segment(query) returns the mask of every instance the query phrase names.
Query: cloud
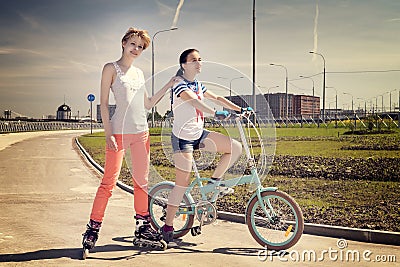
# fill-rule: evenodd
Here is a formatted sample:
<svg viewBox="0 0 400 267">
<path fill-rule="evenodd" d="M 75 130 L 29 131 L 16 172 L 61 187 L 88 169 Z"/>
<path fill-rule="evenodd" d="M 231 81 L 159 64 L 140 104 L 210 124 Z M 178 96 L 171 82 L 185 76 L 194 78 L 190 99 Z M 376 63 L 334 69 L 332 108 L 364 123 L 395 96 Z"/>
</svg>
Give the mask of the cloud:
<svg viewBox="0 0 400 267">
<path fill-rule="evenodd" d="M 9 50 L 7 49 L 6 49 L 0 49 L 0 55 L 11 54 L 13 53 Z"/>
<path fill-rule="evenodd" d="M 165 15 L 169 15 L 174 13 L 175 9 L 165 4 L 160 2 L 161 1 L 157 1 L 157 3 L 159 10 L 160 15 L 165 16 Z"/>
<path fill-rule="evenodd" d="M 385 21 L 387 22 L 395 22 L 400 21 L 400 18 L 392 18 L 394 19 L 389 19 Z"/>
<path fill-rule="evenodd" d="M 43 28 L 39 22 L 35 18 L 22 13 L 23 12 L 17 12 L 20 17 L 28 24 L 29 24 L 31 28 L 39 30 L 43 30 Z"/>
</svg>

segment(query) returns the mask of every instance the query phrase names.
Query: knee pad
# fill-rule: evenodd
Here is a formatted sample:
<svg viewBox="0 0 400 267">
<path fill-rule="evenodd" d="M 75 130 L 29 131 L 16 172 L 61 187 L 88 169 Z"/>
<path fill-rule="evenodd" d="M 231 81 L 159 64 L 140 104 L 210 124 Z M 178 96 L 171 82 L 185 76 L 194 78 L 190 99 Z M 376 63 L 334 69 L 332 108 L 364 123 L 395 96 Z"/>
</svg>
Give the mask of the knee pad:
<svg viewBox="0 0 400 267">
<path fill-rule="evenodd" d="M 187 189 L 187 187 L 179 186 L 180 185 L 175 185 L 173 189 L 171 191 L 168 201 L 168 205 L 174 206 L 177 207 L 179 206 Z"/>
</svg>

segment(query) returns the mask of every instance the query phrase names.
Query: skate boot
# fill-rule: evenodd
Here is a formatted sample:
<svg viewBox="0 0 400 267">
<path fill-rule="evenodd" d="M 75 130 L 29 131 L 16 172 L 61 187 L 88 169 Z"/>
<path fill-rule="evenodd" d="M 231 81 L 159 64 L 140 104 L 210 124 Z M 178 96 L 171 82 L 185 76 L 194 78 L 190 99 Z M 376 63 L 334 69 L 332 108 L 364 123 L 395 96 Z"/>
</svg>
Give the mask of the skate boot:
<svg viewBox="0 0 400 267">
<path fill-rule="evenodd" d="M 165 242 L 162 238 L 162 235 L 157 231 L 152 228 L 150 224 L 150 215 L 144 216 L 140 215 L 136 215 L 135 217 L 136 221 L 136 225 L 133 242 L 133 245 L 141 247 L 145 247 L 158 248 L 164 250 L 167 248 L 167 244 Z"/>
<path fill-rule="evenodd" d="M 172 241 L 173 241 L 173 232 L 174 230 L 172 226 L 165 225 L 163 226 L 162 226 L 160 230 L 163 238 L 164 240 L 167 244 Z"/>
<path fill-rule="evenodd" d="M 91 219 L 87 225 L 87 228 L 86 232 L 82 234 L 83 238 L 82 242 L 83 248 L 82 258 L 85 259 L 89 253 L 89 250 L 94 248 L 96 242 L 98 238 L 98 234 L 102 223 L 101 222 L 97 222 Z"/>
</svg>

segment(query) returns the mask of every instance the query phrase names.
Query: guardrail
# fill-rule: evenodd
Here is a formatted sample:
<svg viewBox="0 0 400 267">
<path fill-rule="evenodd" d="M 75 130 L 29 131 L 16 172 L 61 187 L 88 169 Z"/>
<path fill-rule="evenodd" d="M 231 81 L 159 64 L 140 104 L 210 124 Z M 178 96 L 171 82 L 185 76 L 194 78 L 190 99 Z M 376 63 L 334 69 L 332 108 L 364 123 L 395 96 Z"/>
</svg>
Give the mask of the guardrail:
<svg viewBox="0 0 400 267">
<path fill-rule="evenodd" d="M 0 121 L 0 133 L 26 132 L 35 131 L 42 131 L 65 130 L 70 130 L 91 129 L 91 123 L 89 122 L 82 123 L 78 122 L 65 122 L 59 121 L 43 122 L 21 121 Z M 104 126 L 100 123 L 92 123 L 92 129 L 100 129 Z"/>
</svg>

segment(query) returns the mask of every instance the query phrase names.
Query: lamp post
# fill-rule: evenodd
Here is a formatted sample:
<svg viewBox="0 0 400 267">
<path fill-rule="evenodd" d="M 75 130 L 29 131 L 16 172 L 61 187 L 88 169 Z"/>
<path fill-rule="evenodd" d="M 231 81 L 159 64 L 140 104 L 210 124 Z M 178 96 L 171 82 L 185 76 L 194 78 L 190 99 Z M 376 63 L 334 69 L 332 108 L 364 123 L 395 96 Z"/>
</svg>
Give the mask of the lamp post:
<svg viewBox="0 0 400 267">
<path fill-rule="evenodd" d="M 256 72 L 256 23 L 256 0 L 253 0 L 252 11 L 252 100 L 252 107 L 256 113 L 257 109 L 256 104 L 256 90 L 255 86 L 256 82 L 256 76 L 255 78 Z M 256 116 L 254 116 L 253 122 L 255 125 L 256 121 Z"/>
<path fill-rule="evenodd" d="M 356 115 L 354 111 L 354 99 L 353 95 L 349 93 L 343 92 L 343 94 L 348 95 L 350 95 L 352 99 L 351 106 L 352 104 L 352 111 L 354 119 L 354 129 L 356 129 Z"/>
<path fill-rule="evenodd" d="M 354 113 L 354 100 L 353 95 L 349 93 L 343 92 L 343 94 L 348 95 L 350 95 L 352 98 L 352 113 Z"/>
<path fill-rule="evenodd" d="M 363 98 L 359 97 L 356 99 L 361 100 L 365 101 L 364 102 L 364 116 L 366 119 L 367 115 L 367 103 L 366 105 L 367 101 Z"/>
<path fill-rule="evenodd" d="M 302 78 L 307 78 L 311 80 L 313 85 L 312 90 L 313 94 L 312 109 L 312 118 L 314 118 L 314 106 L 315 90 L 315 85 L 314 80 L 310 77 L 308 77 L 300 75 L 299 77 Z"/>
<path fill-rule="evenodd" d="M 318 55 L 322 57 L 324 66 L 323 71 L 323 102 L 322 119 L 324 123 L 325 121 L 325 100 L 326 82 L 326 64 L 324 56 L 322 54 L 312 51 L 309 52 L 309 53 Z"/>
<path fill-rule="evenodd" d="M 176 30 L 179 28 L 175 27 L 171 27 L 173 28 L 158 31 L 153 35 L 152 40 L 152 45 L 151 43 L 152 49 L 152 96 L 154 96 L 154 70 L 155 66 L 154 55 L 155 55 L 154 50 L 154 42 L 156 35 L 162 32 L 164 32 Z M 154 122 L 156 109 L 154 106 L 152 109 L 152 122 L 151 124 L 153 128 L 154 126 Z M 172 110 L 171 111 L 172 113 Z"/>
<path fill-rule="evenodd" d="M 390 104 L 389 111 L 391 114 L 392 110 L 392 100 L 391 93 L 397 90 L 395 89 L 389 92 Z"/>
<path fill-rule="evenodd" d="M 269 107 L 270 105 L 269 98 L 270 94 L 270 90 L 276 88 L 280 87 L 279 86 L 278 84 L 277 86 L 273 86 L 268 88 L 267 91 L 267 100 Z"/>
<path fill-rule="evenodd" d="M 287 68 L 283 65 L 281 65 L 272 63 L 269 65 L 274 66 L 276 66 L 281 67 L 285 69 L 285 100 L 286 104 L 285 111 L 286 115 L 285 113 L 286 121 L 288 118 L 288 72 Z M 287 126 L 287 121 L 286 122 L 286 128 Z"/>
<path fill-rule="evenodd" d="M 327 86 L 326 88 L 331 88 L 335 90 L 335 127 L 336 129 L 338 125 L 337 124 L 338 108 L 338 96 L 337 89 L 335 87 L 329 86 L 329 87 Z"/>
<path fill-rule="evenodd" d="M 232 81 L 238 79 L 242 79 L 245 77 L 241 76 L 240 77 L 236 77 L 231 79 L 230 82 L 229 90 L 230 92 L 229 93 L 230 99 L 231 101 L 232 93 L 231 95 L 232 87 Z"/>
<path fill-rule="evenodd" d="M 400 88 L 399 90 L 399 97 L 398 101 L 399 99 L 398 104 L 398 128 L 400 128 Z"/>
</svg>

